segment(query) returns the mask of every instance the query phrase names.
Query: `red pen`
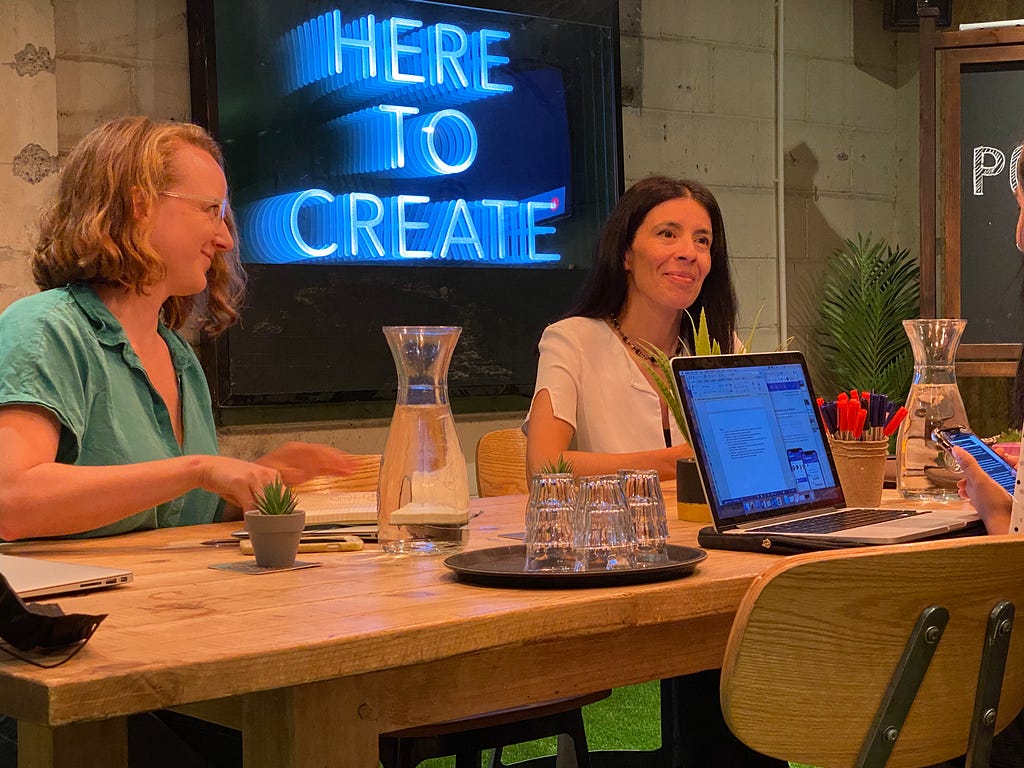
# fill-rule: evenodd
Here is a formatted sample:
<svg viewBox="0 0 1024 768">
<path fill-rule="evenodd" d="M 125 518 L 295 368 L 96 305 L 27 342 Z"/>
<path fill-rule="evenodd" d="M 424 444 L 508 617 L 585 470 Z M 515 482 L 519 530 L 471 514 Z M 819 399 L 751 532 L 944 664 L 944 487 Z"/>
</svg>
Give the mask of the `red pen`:
<svg viewBox="0 0 1024 768">
<path fill-rule="evenodd" d="M 853 432 L 853 436 L 854 440 L 860 440 L 862 435 L 863 429 L 867 415 L 867 411 L 861 408 L 856 413 L 856 415 Z"/>
<path fill-rule="evenodd" d="M 901 406 L 894 413 L 887 422 L 883 430 L 883 436 L 886 437 L 890 436 L 898 427 L 904 418 L 908 415 L 908 411 L 905 407 Z"/>
</svg>

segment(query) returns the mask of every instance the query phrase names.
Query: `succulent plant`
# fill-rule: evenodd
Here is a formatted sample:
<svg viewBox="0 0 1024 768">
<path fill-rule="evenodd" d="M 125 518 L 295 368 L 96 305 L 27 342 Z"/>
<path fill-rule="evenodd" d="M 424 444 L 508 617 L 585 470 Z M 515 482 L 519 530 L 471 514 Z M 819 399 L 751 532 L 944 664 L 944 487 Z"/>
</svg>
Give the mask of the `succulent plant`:
<svg viewBox="0 0 1024 768">
<path fill-rule="evenodd" d="M 669 410 L 685 440 L 689 443 L 690 437 L 679 397 L 675 387 L 670 356 L 656 346 L 645 340 L 640 340 L 639 344 L 652 358 L 651 362 L 641 359 L 642 363 L 651 376 L 657 388 L 668 405 Z M 723 355 L 719 342 L 710 338 L 705 312 L 702 308 L 697 323 L 687 310 L 686 313 L 693 327 L 694 347 L 693 355 Z M 743 349 L 750 351 L 760 315 L 759 309 L 749 336 L 743 344 Z M 785 350 L 791 338 L 778 347 Z"/>
<path fill-rule="evenodd" d="M 291 488 L 283 483 L 279 478 L 273 482 L 264 485 L 262 489 L 255 494 L 254 503 L 256 510 L 265 515 L 283 515 L 295 512 L 298 500 Z"/>
<path fill-rule="evenodd" d="M 560 454 L 557 459 L 548 462 L 541 466 L 539 470 L 540 474 L 573 474 L 574 470 L 574 466 L 571 460 L 566 459 Z"/>
</svg>

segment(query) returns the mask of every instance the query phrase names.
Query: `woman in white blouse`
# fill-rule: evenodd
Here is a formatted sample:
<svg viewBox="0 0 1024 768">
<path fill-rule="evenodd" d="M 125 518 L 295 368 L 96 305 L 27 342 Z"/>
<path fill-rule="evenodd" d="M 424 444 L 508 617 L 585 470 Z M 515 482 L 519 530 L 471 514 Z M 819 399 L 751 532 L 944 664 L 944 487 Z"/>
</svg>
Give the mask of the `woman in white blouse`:
<svg viewBox="0 0 1024 768">
<path fill-rule="evenodd" d="M 621 468 L 655 468 L 665 477 L 674 476 L 676 459 L 692 455 L 645 367 L 645 342 L 670 355 L 685 354 L 693 342 L 693 325 L 704 310 L 711 336 L 726 350 L 734 349 L 737 305 L 730 272 L 724 224 L 718 203 L 708 189 L 696 182 L 652 176 L 637 183 L 623 194 L 602 230 L 593 267 L 578 305 L 562 320 L 546 328 L 539 345 L 540 357 L 534 397 L 524 430 L 528 436 L 527 459 L 531 473 L 560 456 L 572 462 L 577 475 L 613 472 Z"/>
<path fill-rule="evenodd" d="M 719 206 L 710 191 L 696 182 L 650 176 L 625 191 L 602 230 L 594 263 L 578 305 L 566 318 L 549 326 L 542 335 L 535 393 L 526 424 L 528 464 L 531 474 L 560 456 L 572 462 L 576 475 L 602 474 L 625 468 L 656 468 L 663 477 L 674 477 L 676 459 L 692 455 L 644 366 L 645 341 L 671 356 L 693 349 L 693 325 L 704 310 L 710 334 L 727 351 L 740 347 L 735 332 L 737 306 L 730 273 L 724 224 Z M 735 738 L 724 723 L 718 701 L 719 675 L 717 669 L 672 679 L 662 689 L 674 702 L 661 710 L 679 720 L 672 748 L 673 765 L 732 768 L 785 768 L 787 764 L 752 751 Z"/>
</svg>

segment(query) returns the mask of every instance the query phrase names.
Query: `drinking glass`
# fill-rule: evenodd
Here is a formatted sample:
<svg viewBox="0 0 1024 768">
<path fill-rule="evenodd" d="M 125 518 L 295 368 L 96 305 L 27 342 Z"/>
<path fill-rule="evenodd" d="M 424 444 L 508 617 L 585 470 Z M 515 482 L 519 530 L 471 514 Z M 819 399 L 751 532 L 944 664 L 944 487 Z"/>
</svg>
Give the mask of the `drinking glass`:
<svg viewBox="0 0 1024 768">
<path fill-rule="evenodd" d="M 634 553 L 637 543 L 633 520 L 617 475 L 597 475 L 580 478 L 574 518 L 575 571 L 631 569 L 635 567 Z"/>
<path fill-rule="evenodd" d="M 645 470 L 625 469 L 619 470 L 618 475 L 632 518 L 636 534 L 637 543 L 635 553 L 636 564 L 640 567 L 668 562 L 667 543 L 668 536 L 666 510 L 657 470 Z"/>
<path fill-rule="evenodd" d="M 527 504 L 524 541 L 526 550 L 524 567 L 526 571 L 570 572 L 574 570 L 575 562 L 573 531 L 573 520 L 576 502 L 576 491 L 573 474 L 569 473 L 543 473 L 532 476 L 529 500 Z"/>
</svg>

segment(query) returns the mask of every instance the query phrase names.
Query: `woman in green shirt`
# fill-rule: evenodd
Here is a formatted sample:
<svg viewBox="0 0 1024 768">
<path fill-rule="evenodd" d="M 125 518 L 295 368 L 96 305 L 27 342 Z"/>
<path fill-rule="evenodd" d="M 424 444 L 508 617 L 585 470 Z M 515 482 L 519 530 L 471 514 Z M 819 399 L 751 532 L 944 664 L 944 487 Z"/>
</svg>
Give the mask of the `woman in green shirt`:
<svg viewBox="0 0 1024 768">
<path fill-rule="evenodd" d="M 220 149 L 199 126 L 133 117 L 112 121 L 92 131 L 67 156 L 53 201 L 42 217 L 40 236 L 32 262 L 33 277 L 42 292 L 13 303 L 0 318 L 0 538 L 115 534 L 137 529 L 213 522 L 251 504 L 254 490 L 279 477 L 292 485 L 319 474 L 344 474 L 350 466 L 347 454 L 327 446 L 291 442 L 253 463 L 218 456 L 208 387 L 195 353 L 177 332 L 188 322 L 215 334 L 236 322 L 244 285 Z"/>
</svg>

